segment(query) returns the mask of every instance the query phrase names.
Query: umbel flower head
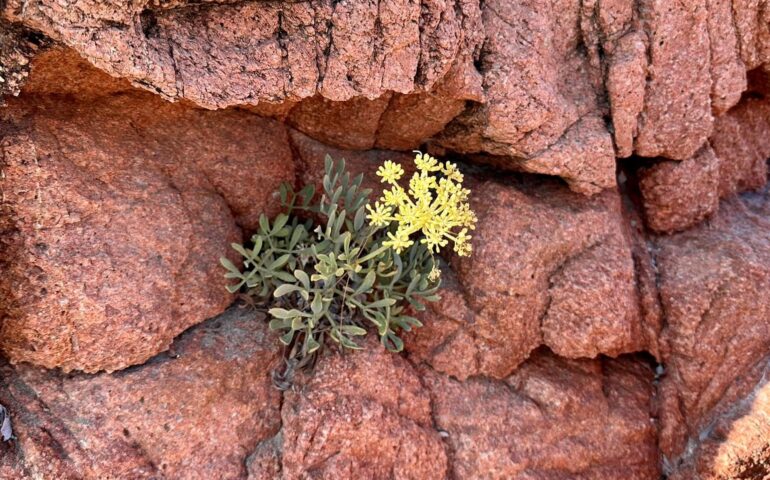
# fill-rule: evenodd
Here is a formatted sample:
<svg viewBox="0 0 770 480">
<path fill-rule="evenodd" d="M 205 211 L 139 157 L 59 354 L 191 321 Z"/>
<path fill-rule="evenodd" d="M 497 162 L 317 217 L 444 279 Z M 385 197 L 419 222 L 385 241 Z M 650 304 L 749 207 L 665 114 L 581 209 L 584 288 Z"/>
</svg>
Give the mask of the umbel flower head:
<svg viewBox="0 0 770 480">
<path fill-rule="evenodd" d="M 477 218 L 467 202 L 471 191 L 462 187 L 463 177 L 455 164 L 448 162 L 439 162 L 429 155 L 416 152 L 415 163 L 417 170 L 409 181 L 406 191 L 398 182 L 405 172 L 401 166 L 391 161 L 386 161 L 376 172 L 383 182 L 391 187 L 385 190 L 382 197 L 373 206 L 367 205 L 369 222 L 376 227 L 387 227 L 396 222 L 396 229 L 387 233 L 388 238 L 382 245 L 392 248 L 399 253 L 413 245 L 416 237 L 434 253 L 451 242 L 454 250 L 459 256 L 469 256 L 472 250 L 468 232 L 475 229 Z"/>
</svg>

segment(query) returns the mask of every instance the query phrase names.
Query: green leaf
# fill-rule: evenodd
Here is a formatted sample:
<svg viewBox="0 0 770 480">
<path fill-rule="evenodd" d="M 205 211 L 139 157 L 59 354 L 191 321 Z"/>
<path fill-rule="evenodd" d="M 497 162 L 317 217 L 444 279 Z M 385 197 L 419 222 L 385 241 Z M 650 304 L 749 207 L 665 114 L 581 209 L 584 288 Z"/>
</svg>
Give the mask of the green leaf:
<svg viewBox="0 0 770 480">
<path fill-rule="evenodd" d="M 268 270 L 275 270 L 284 266 L 289 260 L 291 256 L 290 254 L 284 254 L 275 260 L 268 266 Z"/>
<path fill-rule="evenodd" d="M 305 232 L 303 225 L 299 225 L 294 228 L 289 243 L 288 249 L 292 251 L 302 237 Z"/>
<path fill-rule="evenodd" d="M 248 259 L 249 258 L 251 258 L 251 253 L 247 250 L 240 244 L 236 243 L 231 243 L 231 247 L 244 257 Z"/>
<path fill-rule="evenodd" d="M 268 312 L 274 317 L 280 319 L 292 319 L 296 317 L 305 316 L 309 316 L 309 315 L 298 310 L 294 309 L 288 310 L 281 308 L 271 308 Z"/>
<path fill-rule="evenodd" d="M 318 315 L 322 312 L 323 308 L 323 306 L 322 297 L 320 293 L 316 293 L 311 304 L 311 310 L 313 314 Z"/>
<path fill-rule="evenodd" d="M 366 292 L 371 289 L 376 279 L 376 273 L 371 269 L 367 274 L 362 283 L 358 286 L 354 292 L 354 295 L 358 295 Z"/>
<path fill-rule="evenodd" d="M 272 319 L 269 323 L 269 327 L 271 331 L 281 330 L 289 327 L 290 326 L 290 322 L 286 320 L 282 319 Z"/>
<path fill-rule="evenodd" d="M 259 220 L 260 229 L 264 234 L 268 234 L 270 230 L 269 226 L 269 222 L 267 218 L 264 214 L 261 214 Z"/>
<path fill-rule="evenodd" d="M 220 261 L 221 265 L 229 271 L 235 273 L 240 274 L 240 270 L 228 259 L 225 257 L 220 257 Z"/>
<path fill-rule="evenodd" d="M 392 298 L 384 298 L 368 304 L 367 307 L 370 308 L 380 308 L 394 305 L 396 303 L 396 299 Z"/>
<path fill-rule="evenodd" d="M 272 234 L 276 234 L 285 226 L 288 221 L 289 217 L 285 214 L 281 213 L 275 218 L 272 231 Z"/>
<path fill-rule="evenodd" d="M 294 336 L 295 332 L 294 330 L 291 330 L 287 332 L 287 333 L 280 337 L 280 340 L 283 344 L 288 346 L 291 342 Z"/>
<path fill-rule="evenodd" d="M 263 239 L 261 236 L 255 235 L 253 238 L 254 246 L 252 250 L 252 258 L 256 258 L 257 256 L 261 251 L 263 244 Z"/>
<path fill-rule="evenodd" d="M 312 353 L 318 350 L 321 346 L 311 335 L 307 335 L 304 348 L 305 348 L 305 352 L 308 354 Z"/>
<path fill-rule="evenodd" d="M 353 225 L 356 232 L 362 229 L 364 225 L 366 214 L 365 207 L 360 207 L 356 212 Z"/>
<path fill-rule="evenodd" d="M 275 298 L 279 298 L 285 295 L 298 291 L 303 290 L 296 285 L 290 284 L 285 284 L 278 286 L 275 290 L 273 294 Z"/>
<path fill-rule="evenodd" d="M 363 328 L 353 325 L 345 325 L 340 327 L 343 332 L 349 335 L 357 336 L 361 336 L 366 335 L 367 331 Z"/>
<path fill-rule="evenodd" d="M 278 279 L 285 282 L 293 282 L 295 281 L 295 277 L 291 274 L 287 272 L 278 270 L 280 271 L 274 271 L 274 276 Z"/>
<path fill-rule="evenodd" d="M 349 349 L 356 350 L 360 350 L 363 348 L 348 338 L 344 336 L 340 336 L 339 339 L 340 344 L 344 347 Z"/>
<path fill-rule="evenodd" d="M 401 352 L 404 346 L 403 341 L 396 335 L 392 331 L 388 331 L 385 335 L 381 337 L 381 342 L 389 351 L 394 352 Z"/>
<path fill-rule="evenodd" d="M 294 277 L 298 280 L 299 280 L 305 289 L 310 289 L 310 280 L 307 274 L 307 273 L 302 270 L 296 269 L 298 270 L 294 270 Z"/>
</svg>

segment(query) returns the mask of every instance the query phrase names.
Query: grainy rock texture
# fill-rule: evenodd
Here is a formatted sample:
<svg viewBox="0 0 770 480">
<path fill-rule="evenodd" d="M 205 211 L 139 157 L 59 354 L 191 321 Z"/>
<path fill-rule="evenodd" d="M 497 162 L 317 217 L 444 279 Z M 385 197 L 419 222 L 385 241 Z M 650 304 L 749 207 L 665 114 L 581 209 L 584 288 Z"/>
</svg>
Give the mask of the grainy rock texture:
<svg viewBox="0 0 770 480">
<path fill-rule="evenodd" d="M 0 478 L 442 479 L 446 478 L 585 479 L 717 480 L 765 478 L 770 462 L 770 193 L 767 189 L 770 125 L 770 3 L 766 0 L 380 0 L 0 0 L 0 352 L 0 402 L 9 410 L 18 439 L 0 446 Z M 324 156 L 344 157 L 377 196 L 383 186 L 372 173 L 386 159 L 397 161 L 411 174 L 413 149 L 427 150 L 461 165 L 479 221 L 469 259 L 444 254 L 442 299 L 417 314 L 426 326 L 406 336 L 406 353 L 391 355 L 370 336 L 364 351 L 343 356 L 329 349 L 311 372 L 297 372 L 283 394 L 270 385 L 271 370 L 283 366 L 275 339 L 254 309 L 224 311 L 231 304 L 217 260 L 256 228 L 260 214 L 276 215 L 278 184 L 320 184 Z"/>
<path fill-rule="evenodd" d="M 233 299 L 223 288 L 217 259 L 229 251 L 229 243 L 242 239 L 238 225 L 253 229 L 261 212 L 276 212 L 272 191 L 284 180 L 293 180 L 294 172 L 286 130 L 281 124 L 244 113 L 199 111 L 168 104 L 150 94 L 132 92 L 75 100 L 61 93 L 38 91 L 33 83 L 29 94 L 13 100 L 2 113 L 6 126 L 2 143 L 4 210 L 2 243 L 4 318 L 0 332 L 0 347 L 13 362 L 26 361 L 49 367 L 90 371 L 113 370 L 140 363 L 167 347 L 175 336 L 192 325 L 221 312 Z M 56 68 L 68 60 L 50 52 L 51 65 L 40 64 L 39 69 Z M 66 69 L 48 72 L 53 77 Z"/>
<path fill-rule="evenodd" d="M 661 237 L 655 240 L 661 300 L 666 320 L 662 335 L 662 358 L 667 371 L 661 382 L 661 429 L 660 446 L 670 468 L 675 471 L 680 462 L 694 455 L 709 455 L 714 443 L 722 443 L 721 449 L 734 449 L 731 435 L 719 436 L 719 429 L 729 431 L 730 415 L 741 417 L 750 414 L 753 401 L 761 402 L 765 368 L 757 368 L 757 364 L 766 365 L 770 342 L 770 305 L 767 293 L 770 286 L 770 197 L 766 189 L 763 193 L 749 194 L 722 203 L 719 213 L 706 224 L 670 237 Z M 749 461 L 756 456 L 749 449 L 761 450 L 767 446 L 767 438 L 760 442 L 747 445 L 735 461 Z M 759 414 L 756 429 L 767 432 L 767 411 Z M 727 453 L 718 451 L 717 460 Z M 699 464 L 707 463 L 706 459 L 698 459 Z M 723 467 L 715 465 L 716 473 Z"/>
<path fill-rule="evenodd" d="M 718 209 L 720 198 L 726 198 L 738 192 L 761 188 L 767 181 L 770 152 L 770 100 L 760 96 L 749 96 L 728 112 L 716 119 L 713 133 L 708 143 L 692 157 L 680 162 L 662 160 L 639 171 L 639 182 L 647 223 L 650 228 L 659 232 L 681 231 L 696 224 Z"/>
<path fill-rule="evenodd" d="M 447 473 L 447 459 L 443 442 L 432 423 L 430 398 L 414 368 L 402 358 L 388 353 L 372 335 L 366 343 L 366 350 L 352 355 L 333 355 L 322 358 L 311 378 L 298 379 L 298 386 L 285 395 L 281 413 L 282 422 L 280 456 L 282 476 L 288 479 L 305 478 L 309 475 L 319 478 L 375 478 L 444 479 Z M 253 478 L 265 478 L 259 469 L 251 468 Z"/>
<path fill-rule="evenodd" d="M 86 479 L 127 479 L 183 478 L 188 479 L 245 478 L 245 458 L 259 442 L 274 435 L 280 426 L 280 393 L 272 385 L 270 374 L 278 359 L 276 344 L 267 332 L 263 316 L 247 309 L 236 308 L 181 335 L 173 344 L 173 354 L 161 354 L 141 366 L 111 374 L 65 374 L 29 366 L 12 367 L 6 364 L 1 367 L 0 401 L 12 411 L 16 440 L 0 446 L 0 474 L 5 478 Z"/>
<path fill-rule="evenodd" d="M 621 211 L 621 200 L 617 191 L 607 191 L 591 199 L 571 192 L 561 184 L 548 180 L 508 176 L 504 179 L 486 179 L 472 185 L 475 193 L 471 203 L 480 218 L 473 238 L 474 256 L 450 261 L 457 274 L 448 272 L 442 302 L 430 306 L 425 318 L 427 327 L 418 331 L 413 354 L 426 359 L 437 369 L 460 378 L 481 374 L 498 378 L 506 377 L 540 345 L 547 345 L 558 354 L 569 358 L 593 357 L 601 353 L 614 356 L 648 348 L 646 317 L 642 315 L 642 294 L 637 287 L 637 276 L 629 230 Z"/>
<path fill-rule="evenodd" d="M 476 378 L 461 382 L 431 371 L 425 371 L 425 382 L 433 400 L 435 426 L 445 432 L 452 465 L 452 478 L 506 478 L 547 479 L 562 478 L 601 479 L 655 479 L 659 477 L 657 462 L 656 433 L 649 405 L 652 373 L 648 367 L 629 359 L 565 361 L 546 351 L 539 351 L 511 376 L 501 380 Z"/>
</svg>

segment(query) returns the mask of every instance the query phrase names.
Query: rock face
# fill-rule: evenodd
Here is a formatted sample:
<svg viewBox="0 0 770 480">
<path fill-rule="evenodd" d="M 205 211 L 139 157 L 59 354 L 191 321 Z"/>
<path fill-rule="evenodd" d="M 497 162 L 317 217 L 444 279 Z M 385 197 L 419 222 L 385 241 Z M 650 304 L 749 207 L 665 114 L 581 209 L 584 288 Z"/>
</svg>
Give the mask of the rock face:
<svg viewBox="0 0 770 480">
<path fill-rule="evenodd" d="M 719 212 L 709 223 L 674 236 L 656 239 L 659 270 L 660 297 L 667 322 L 662 332 L 663 359 L 667 372 L 661 383 L 661 429 L 660 446 L 670 469 L 675 472 L 680 463 L 694 460 L 701 466 L 714 459 L 713 477 L 704 470 L 704 478 L 719 478 L 727 458 L 738 468 L 740 462 L 750 462 L 756 455 L 750 449 L 762 450 L 768 444 L 760 442 L 747 445 L 731 459 L 724 450 L 736 449 L 749 433 L 741 433 L 752 421 L 745 417 L 753 414 L 756 401 L 761 411 L 764 375 L 770 341 L 770 307 L 766 293 L 770 284 L 770 197 L 767 191 L 757 194 L 749 194 L 723 202 Z M 737 422 L 737 445 L 733 444 L 732 434 L 720 436 L 719 431 L 728 432 L 733 421 Z M 768 420 L 760 413 L 755 427 L 766 432 Z"/>
<path fill-rule="evenodd" d="M 661 161 L 650 167 L 642 168 L 639 173 L 639 182 L 647 223 L 650 228 L 659 232 L 671 232 L 684 230 L 696 224 L 718 209 L 718 200 L 743 191 L 761 188 L 766 183 L 768 173 L 767 160 L 770 155 L 770 101 L 763 97 L 748 97 L 737 106 L 716 120 L 713 133 L 708 144 L 691 158 L 681 162 Z"/>
<path fill-rule="evenodd" d="M 434 403 L 435 426 L 445 432 L 453 467 L 451 478 L 521 478 L 650 479 L 659 478 L 654 428 L 649 408 L 651 370 L 647 367 L 629 360 L 569 361 L 561 359 L 546 351 L 539 351 L 514 374 L 500 381 L 478 378 L 461 382 L 429 371 L 425 372 L 426 383 Z"/>
<path fill-rule="evenodd" d="M 444 444 L 432 424 L 430 399 L 416 371 L 403 359 L 392 355 L 379 345 L 375 337 L 370 337 L 365 351 L 344 357 L 337 355 L 323 358 L 311 377 L 300 380 L 301 385 L 286 394 L 281 415 L 283 423 L 278 451 L 283 479 L 305 478 L 309 474 L 318 478 L 383 478 L 446 479 L 447 463 Z M 250 468 L 252 478 L 267 478 L 262 469 Z"/>
<path fill-rule="evenodd" d="M 770 131 L 770 0 L 518 0 L 312 0 L 303 2 L 240 0 L 0 0 L 0 402 L 9 410 L 18 438 L 0 446 L 0 478 L 227 478 L 250 479 L 351 478 L 442 479 L 447 478 L 711 480 L 766 477 L 770 460 L 770 192 L 767 188 Z M 372 173 L 385 160 L 395 160 L 411 175 L 415 148 L 459 163 L 479 218 L 470 258 L 442 257 L 442 298 L 417 314 L 426 326 L 406 335 L 406 352 L 394 356 L 369 337 L 365 351 L 342 355 L 330 348 L 311 372 L 297 372 L 284 393 L 271 386 L 270 373 L 282 365 L 275 337 L 255 310 L 232 310 L 218 261 L 257 227 L 260 214 L 277 215 L 279 183 L 320 185 L 324 155 L 342 158 L 377 196 L 383 186 Z"/>
<path fill-rule="evenodd" d="M 571 192 L 557 182 L 510 177 L 505 180 L 485 179 L 472 187 L 476 193 L 471 203 L 480 218 L 473 240 L 474 256 L 451 261 L 456 274 L 448 273 L 441 303 L 432 306 L 424 317 L 427 327 L 417 331 L 414 354 L 429 361 L 437 369 L 462 379 L 479 374 L 500 378 L 506 377 L 540 345 L 547 345 L 557 353 L 568 358 L 593 357 L 601 353 L 614 356 L 624 353 L 648 349 L 650 325 L 642 314 L 642 295 L 638 288 L 630 235 L 621 210 L 621 201 L 617 191 L 607 191 L 591 199 Z"/>
<path fill-rule="evenodd" d="M 270 374 L 278 359 L 276 344 L 266 330 L 264 318 L 247 309 L 236 308 L 183 334 L 173 343 L 173 355 L 161 354 L 141 366 L 111 374 L 64 374 L 29 366 L 12 367 L 6 364 L 1 367 L 0 401 L 14 412 L 14 429 L 18 439 L 12 443 L 3 445 L 0 470 L 6 478 L 54 478 L 61 479 L 132 478 L 139 479 L 172 478 L 206 479 L 215 478 L 244 478 L 245 458 L 259 442 L 274 435 L 280 426 L 280 394 L 272 385 Z"/>
<path fill-rule="evenodd" d="M 222 311 L 233 300 L 222 287 L 217 259 L 229 251 L 229 243 L 242 238 L 238 225 L 253 229 L 261 212 L 275 212 L 276 201 L 270 196 L 282 180 L 293 180 L 294 170 L 285 129 L 276 122 L 237 112 L 208 112 L 186 109 L 165 103 L 149 94 L 127 93 L 73 101 L 59 93 L 37 92 L 33 83 L 30 94 L 11 101 L 2 114 L 14 127 L 6 129 L 2 144 L 5 206 L 2 260 L 5 267 L 0 289 L 6 300 L 0 347 L 13 362 L 26 361 L 45 366 L 89 371 L 114 370 L 142 362 L 168 346 L 174 337 L 190 326 Z M 52 65 L 60 65 L 59 56 L 50 53 Z M 247 193 L 257 184 L 265 188 L 259 193 Z"/>
</svg>

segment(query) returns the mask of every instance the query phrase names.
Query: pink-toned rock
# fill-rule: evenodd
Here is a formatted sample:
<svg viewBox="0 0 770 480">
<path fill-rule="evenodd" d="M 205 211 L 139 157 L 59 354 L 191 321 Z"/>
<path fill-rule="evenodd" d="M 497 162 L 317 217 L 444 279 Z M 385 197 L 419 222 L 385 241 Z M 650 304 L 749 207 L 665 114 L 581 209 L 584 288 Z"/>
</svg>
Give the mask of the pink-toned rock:
<svg viewBox="0 0 770 480">
<path fill-rule="evenodd" d="M 726 2 L 719 0 L 706 0 L 706 6 L 708 13 L 708 27 L 710 51 L 711 87 L 711 103 L 713 112 L 716 116 L 722 114 L 738 103 L 742 92 L 747 88 L 746 68 L 740 57 L 740 51 L 738 43 L 738 36 L 733 19 L 735 14 L 731 2 Z"/>
<path fill-rule="evenodd" d="M 3 95 L 18 95 L 22 86 L 28 77 L 30 60 L 38 51 L 40 47 L 48 43 L 45 39 L 39 38 L 26 29 L 12 25 L 0 18 L 0 106 L 3 106 Z"/>
<path fill-rule="evenodd" d="M 770 302 L 767 294 L 770 284 L 770 197 L 766 190 L 761 193 L 745 194 L 722 202 L 719 212 L 707 222 L 677 235 L 661 237 L 656 240 L 656 261 L 659 271 L 658 284 L 666 321 L 662 334 L 662 358 L 667 371 L 660 384 L 661 416 L 660 446 L 672 470 L 710 436 L 712 427 L 735 403 L 748 396 L 762 384 L 761 375 L 750 373 L 759 362 L 766 364 L 770 346 Z M 722 439 L 716 436 L 706 442 L 721 441 L 725 449 L 734 448 L 729 437 Z"/>
<path fill-rule="evenodd" d="M 710 101 L 711 89 L 709 59 L 708 13 L 705 0 L 692 0 L 674 4 L 665 0 L 646 0 L 642 9 L 644 21 L 650 26 L 650 43 L 649 47 L 650 63 L 648 67 L 649 77 L 645 98 L 645 106 L 640 119 L 638 135 L 635 140 L 635 150 L 638 155 L 649 157 L 661 156 L 672 159 L 683 160 L 692 156 L 703 144 L 711 133 L 713 120 Z"/>
<path fill-rule="evenodd" d="M 642 313 L 643 296 L 637 288 L 637 275 L 630 236 L 617 191 L 606 191 L 592 199 L 573 193 L 555 181 L 528 178 L 524 179 L 474 180 L 471 176 L 471 204 L 480 219 L 473 239 L 474 255 L 450 261 L 457 273 L 456 280 L 447 272 L 440 302 L 422 316 L 425 327 L 416 331 L 417 341 L 407 341 L 407 347 L 416 359 L 425 360 L 439 370 L 461 379 L 480 374 L 498 378 L 506 377 L 529 356 L 531 351 L 544 344 L 565 358 L 593 357 L 601 353 L 614 356 L 648 348 L 647 323 L 653 319 Z"/>
<path fill-rule="evenodd" d="M 646 220 L 649 227 L 657 232 L 671 232 L 683 230 L 699 222 L 717 210 L 719 202 L 718 188 L 719 184 L 719 161 L 710 146 L 706 145 L 691 158 L 681 162 L 667 161 L 660 162 L 639 172 L 639 186 L 642 197 Z"/>
<path fill-rule="evenodd" d="M 286 392 L 282 409 L 283 423 L 279 446 L 274 438 L 260 446 L 250 468 L 251 478 L 267 478 L 253 463 L 270 468 L 271 451 L 281 453 L 281 478 L 289 479 L 308 478 L 372 478 L 445 479 L 447 472 L 447 459 L 441 438 L 433 428 L 430 398 L 417 373 L 404 359 L 385 350 L 371 334 L 365 342 L 365 350 L 342 355 L 334 353 L 321 358 L 312 375 L 298 379 L 298 385 Z"/>
<path fill-rule="evenodd" d="M 230 253 L 229 244 L 242 238 L 237 224 L 251 229 L 263 211 L 274 215 L 278 206 L 272 194 L 282 180 L 294 180 L 294 166 L 284 126 L 238 111 L 210 112 L 165 103 L 149 93 L 128 91 L 99 97 L 87 90 L 79 102 L 77 86 L 91 82 L 63 82 L 59 94 L 50 86 L 38 89 L 32 79 L 29 93 L 8 101 L 9 107 L 2 111 L 6 133 L 2 143 L 4 209 L 1 257 L 5 272 L 0 284 L 4 320 L 0 329 L 0 347 L 12 362 L 25 361 L 66 370 L 109 371 L 140 363 L 167 347 L 173 338 L 187 328 L 222 311 L 233 299 L 224 289 L 218 257 Z M 67 77 L 68 53 L 54 50 L 33 67 L 33 72 L 51 70 L 43 78 Z M 95 84 L 109 84 L 102 73 L 90 68 Z"/>
<path fill-rule="evenodd" d="M 384 187 L 376 173 L 377 168 L 387 160 L 394 161 L 402 165 L 405 171 L 405 177 L 411 177 L 415 170 L 413 154 L 383 150 L 354 151 L 332 148 L 309 137 L 297 131 L 291 130 L 290 135 L 292 146 L 298 157 L 298 162 L 301 166 L 300 183 L 303 185 L 314 184 L 317 192 L 322 192 L 325 156 L 330 155 L 334 161 L 345 160 L 346 164 L 346 170 L 354 177 L 363 173 L 362 188 L 372 189 L 370 200 L 379 197 Z"/>
<path fill-rule="evenodd" d="M 723 401 L 715 408 L 714 420 L 701 433 L 697 441 L 691 441 L 685 454 L 675 462 L 667 462 L 666 467 L 672 480 L 689 480 L 695 478 L 702 480 L 761 479 L 770 475 L 770 419 L 767 414 L 770 410 L 770 386 L 767 382 L 770 364 L 766 358 L 743 375 L 727 391 Z"/>
<path fill-rule="evenodd" d="M 714 132 L 707 144 L 691 158 L 680 162 L 660 160 L 651 167 L 639 169 L 638 175 L 646 221 L 649 227 L 658 232 L 681 231 L 698 223 L 718 209 L 719 199 L 744 191 L 761 188 L 767 181 L 768 168 L 767 160 L 770 155 L 770 100 L 749 96 L 728 112 L 716 119 Z"/>
<path fill-rule="evenodd" d="M 377 140 L 377 134 L 381 119 L 388 106 L 392 94 L 389 93 L 372 101 L 362 97 L 343 102 L 334 102 L 320 97 L 304 100 L 292 109 L 287 118 L 287 123 L 317 140 L 333 146 L 350 149 L 364 150 L 373 148 Z"/>
<path fill-rule="evenodd" d="M 465 61 L 458 61 L 432 91 L 407 95 L 395 94 L 391 97 L 388 107 L 380 118 L 377 127 L 376 148 L 406 150 L 418 148 L 423 141 L 441 132 L 446 125 L 464 110 L 468 101 L 483 102 L 482 77 L 473 65 L 470 58 Z"/>
<path fill-rule="evenodd" d="M 1 366 L 0 401 L 11 411 L 17 440 L 0 446 L 0 472 L 15 473 L 2 478 L 111 479 L 185 478 L 189 479 L 246 478 L 245 459 L 261 441 L 274 435 L 280 427 L 280 392 L 273 387 L 269 372 L 279 361 L 275 338 L 268 333 L 264 316 L 249 310 L 236 308 L 183 334 L 173 343 L 173 355 L 161 354 L 143 365 L 119 373 L 91 375 L 81 374 L 67 375 L 30 366 Z"/>
<path fill-rule="evenodd" d="M 614 52 L 608 60 L 606 86 L 611 108 L 612 122 L 614 129 L 614 137 L 618 157 L 624 158 L 630 156 L 633 151 L 633 143 L 638 131 L 638 118 L 644 107 L 645 92 L 647 71 L 647 59 L 644 33 L 639 30 L 628 34 L 620 39 Z"/>
<path fill-rule="evenodd" d="M 598 118 L 600 111 L 587 57 L 577 52 L 581 37 L 579 28 L 580 8 L 577 2 L 563 2 L 545 7 L 535 2 L 486 1 L 483 8 L 483 17 L 486 39 L 481 54 L 481 65 L 485 102 L 469 108 L 449 125 L 437 140 L 438 145 L 457 152 L 466 153 L 484 152 L 510 158 L 500 164 L 514 169 L 563 176 L 577 192 L 593 194 L 614 185 L 614 155 L 610 134 Z"/>
<path fill-rule="evenodd" d="M 634 359 L 606 360 L 563 360 L 546 351 L 539 351 L 508 378 L 497 381 L 479 377 L 460 382 L 424 368 L 425 382 L 431 394 L 435 427 L 444 432 L 452 467 L 450 478 L 491 478 L 554 479 L 558 478 L 651 480 L 659 477 L 659 461 L 650 401 L 652 373 L 648 367 Z"/>
<path fill-rule="evenodd" d="M 309 2 L 169 2 L 77 1 L 66 3 L 12 0 L 6 3 L 2 13 L 11 21 L 23 23 L 73 48 L 97 67 L 111 74 L 128 79 L 134 84 L 173 99 L 187 99 L 208 108 L 299 100 L 319 94 L 328 100 L 342 101 L 357 97 L 377 98 L 388 92 L 411 93 L 428 90 L 448 72 L 455 59 L 470 55 L 477 46 L 466 40 L 478 14 L 478 2 L 463 0 L 421 3 L 411 0 L 388 0 L 380 3 L 321 0 Z"/>
<path fill-rule="evenodd" d="M 767 160 L 770 156 L 770 99 L 748 97 L 728 113 L 718 118 L 710 142 L 719 160 L 719 196 L 723 198 L 742 191 L 760 188 L 767 182 L 768 170 Z"/>
</svg>

